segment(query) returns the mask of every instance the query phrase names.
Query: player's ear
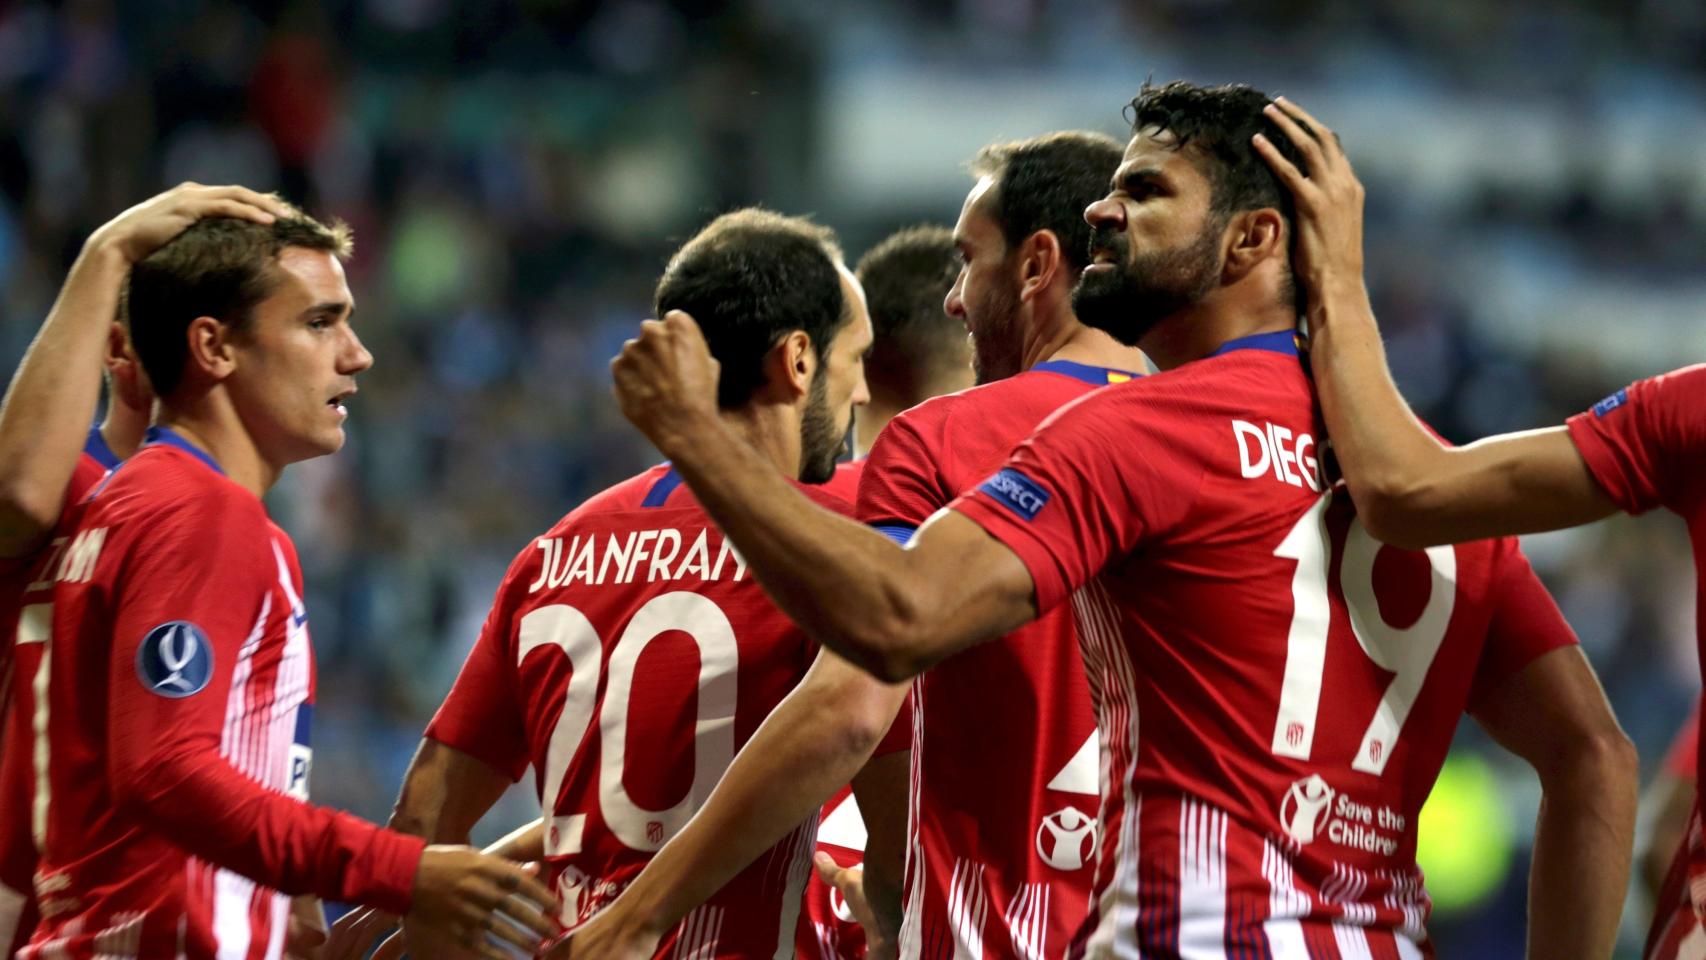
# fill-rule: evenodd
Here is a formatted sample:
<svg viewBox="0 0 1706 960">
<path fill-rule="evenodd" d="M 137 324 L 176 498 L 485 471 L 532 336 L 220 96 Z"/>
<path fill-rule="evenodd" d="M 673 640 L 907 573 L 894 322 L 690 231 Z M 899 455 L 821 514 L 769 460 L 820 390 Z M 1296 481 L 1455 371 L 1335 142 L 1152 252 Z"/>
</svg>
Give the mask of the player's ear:
<svg viewBox="0 0 1706 960">
<path fill-rule="evenodd" d="M 110 326 L 106 355 L 104 359 L 108 387 L 114 399 L 129 408 L 146 411 L 152 404 L 152 390 L 123 325 L 115 322 Z"/>
<path fill-rule="evenodd" d="M 802 330 L 794 330 L 785 335 L 766 355 L 767 378 L 771 384 L 785 391 L 790 398 L 806 396 L 819 361 L 808 334 Z"/>
<path fill-rule="evenodd" d="M 187 333 L 189 356 L 185 373 L 199 372 L 201 376 L 215 382 L 222 381 L 236 369 L 236 360 L 231 328 L 226 324 L 212 317 L 202 316 L 191 321 Z"/>
<path fill-rule="evenodd" d="M 1064 268 L 1059 238 L 1050 230 L 1039 230 L 1030 235 L 1024 242 L 1019 259 L 1019 294 L 1021 301 L 1033 299 L 1051 284 L 1055 277 Z"/>
<path fill-rule="evenodd" d="M 1270 206 L 1240 213 L 1230 220 L 1224 240 L 1226 252 L 1223 271 L 1223 282 L 1235 283 L 1254 270 L 1261 263 L 1274 255 L 1285 256 L 1288 240 L 1285 223 L 1278 210 Z"/>
</svg>

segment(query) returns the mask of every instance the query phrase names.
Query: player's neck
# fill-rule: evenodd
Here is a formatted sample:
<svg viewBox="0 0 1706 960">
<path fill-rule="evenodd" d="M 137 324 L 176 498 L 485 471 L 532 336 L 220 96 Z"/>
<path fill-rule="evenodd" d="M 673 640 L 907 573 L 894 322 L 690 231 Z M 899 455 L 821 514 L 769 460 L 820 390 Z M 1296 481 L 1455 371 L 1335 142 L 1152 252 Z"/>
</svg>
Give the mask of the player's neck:
<svg viewBox="0 0 1706 960">
<path fill-rule="evenodd" d="M 1082 325 L 1074 319 L 1067 336 L 1053 351 L 1028 364 L 1026 369 L 1048 360 L 1064 360 L 1092 366 L 1138 373 L 1146 373 L 1147 365 L 1143 352 L 1137 348 L 1121 344 L 1106 332 Z"/>
<path fill-rule="evenodd" d="M 1288 308 L 1276 303 L 1270 308 L 1258 310 L 1209 299 L 1167 317 L 1156 324 L 1140 341 L 1141 349 L 1159 369 L 1165 371 L 1208 356 L 1230 341 L 1263 333 L 1295 329 L 1296 319 Z"/>
<path fill-rule="evenodd" d="M 148 424 L 148 412 L 127 406 L 116 398 L 109 395 L 107 411 L 98 429 L 108 448 L 115 457 L 122 461 L 133 455 L 143 442 Z"/>
<path fill-rule="evenodd" d="M 158 426 L 172 430 L 188 442 L 209 455 L 228 478 L 260 498 L 275 484 L 282 470 L 268 463 L 250 435 L 235 414 L 214 395 L 209 395 L 200 402 L 182 409 L 161 405 L 156 422 Z"/>
<path fill-rule="evenodd" d="M 880 404 L 874 400 L 856 411 L 854 423 L 854 459 L 863 458 L 870 450 L 876 439 L 892 418 L 906 408 L 890 403 Z"/>
<path fill-rule="evenodd" d="M 755 402 L 746 406 L 721 411 L 721 419 L 789 479 L 798 477 L 801 465 L 800 424 L 797 416 L 790 408 L 780 405 Z"/>
</svg>

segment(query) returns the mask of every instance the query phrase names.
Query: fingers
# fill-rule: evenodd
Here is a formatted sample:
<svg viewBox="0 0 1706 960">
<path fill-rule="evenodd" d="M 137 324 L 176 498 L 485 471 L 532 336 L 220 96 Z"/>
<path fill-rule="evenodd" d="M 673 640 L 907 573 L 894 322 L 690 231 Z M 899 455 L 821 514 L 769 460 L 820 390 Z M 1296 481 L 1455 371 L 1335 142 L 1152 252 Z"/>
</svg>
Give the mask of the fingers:
<svg viewBox="0 0 1706 960">
<path fill-rule="evenodd" d="M 401 930 L 391 933 L 380 945 L 371 956 L 370 960 L 401 960 L 405 951 L 405 941 Z"/>
<path fill-rule="evenodd" d="M 1304 159 L 1306 175 L 1318 176 L 1327 170 L 1326 159 L 1322 153 L 1319 141 L 1302 129 L 1293 117 L 1276 104 L 1270 103 L 1264 109 L 1264 115 L 1284 132 Z"/>
<path fill-rule="evenodd" d="M 552 937 L 560 932 L 561 927 L 551 916 L 536 908 L 532 903 L 518 895 L 510 895 L 500 907 L 501 914 L 535 933 L 539 937 Z"/>
<path fill-rule="evenodd" d="M 841 868 L 829 854 L 819 851 L 814 855 L 813 862 L 820 879 L 827 884 L 836 885 L 839 873 Z"/>
<path fill-rule="evenodd" d="M 1252 146 L 1267 163 L 1284 185 L 1295 195 L 1301 192 L 1307 185 L 1307 181 L 1301 171 L 1263 134 L 1257 132 L 1252 139 Z"/>
<path fill-rule="evenodd" d="M 532 933 L 504 913 L 499 912 L 487 915 L 485 926 L 486 937 L 495 937 L 515 946 L 530 955 L 541 942 L 543 937 Z"/>
<path fill-rule="evenodd" d="M 1324 151 L 1330 155 L 1336 152 L 1343 153 L 1337 134 L 1299 105 L 1282 95 L 1275 98 L 1274 103 L 1293 119 L 1307 125 L 1316 134 L 1311 139 L 1321 145 Z"/>
<path fill-rule="evenodd" d="M 555 914 L 560 908 L 560 903 L 551 890 L 538 880 L 529 868 L 493 858 L 490 862 L 490 869 L 498 874 L 497 882 L 505 901 L 498 907 L 539 932 L 541 936 L 552 936 L 558 932 L 556 925 L 544 915 Z"/>
</svg>

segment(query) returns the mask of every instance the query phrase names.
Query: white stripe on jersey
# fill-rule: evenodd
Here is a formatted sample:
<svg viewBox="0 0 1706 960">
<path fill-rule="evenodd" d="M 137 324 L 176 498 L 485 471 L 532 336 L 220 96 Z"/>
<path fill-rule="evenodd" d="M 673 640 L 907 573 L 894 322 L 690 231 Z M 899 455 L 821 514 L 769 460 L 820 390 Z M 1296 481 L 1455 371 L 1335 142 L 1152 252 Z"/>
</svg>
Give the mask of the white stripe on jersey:
<svg viewBox="0 0 1706 960">
<path fill-rule="evenodd" d="M 926 866 L 922 848 L 918 813 L 921 809 L 921 795 L 924 718 L 924 689 L 921 676 L 911 684 L 913 739 L 909 768 L 908 832 L 905 869 L 907 893 L 899 939 L 899 960 L 921 960 Z"/>
<path fill-rule="evenodd" d="M 285 938 L 289 925 L 290 898 L 275 891 L 272 896 L 270 907 L 270 920 L 268 941 L 265 956 L 269 958 L 282 958 Z"/>
<path fill-rule="evenodd" d="M 683 919 L 678 927 L 678 936 L 671 960 L 710 960 L 716 953 L 725 911 L 721 907 L 702 905 Z"/>
<path fill-rule="evenodd" d="M 956 857 L 947 904 L 949 923 L 955 942 L 954 960 L 983 960 L 983 931 L 990 905 L 983 879 L 987 865 Z"/>
<path fill-rule="evenodd" d="M 1342 921 L 1333 921 L 1334 938 L 1342 960 L 1373 960 L 1371 948 L 1365 928 Z"/>
<path fill-rule="evenodd" d="M 251 925 L 250 912 L 256 886 L 254 881 L 232 871 L 219 869 L 214 878 L 213 930 L 218 960 L 246 960 L 251 942 Z"/>
<path fill-rule="evenodd" d="M 1224 960 L 1226 925 L 1226 852 L 1227 814 L 1186 796 L 1181 804 L 1180 814 L 1179 917 L 1179 952 L 1191 960 Z"/>
<path fill-rule="evenodd" d="M 272 605 L 272 593 L 263 594 L 263 603 L 253 628 L 240 647 L 229 690 L 220 753 L 238 771 L 260 781 L 253 766 L 250 735 L 253 721 L 246 710 L 249 680 L 253 669 L 252 660 L 264 636 Z"/>
<path fill-rule="evenodd" d="M 1307 959 L 1309 954 L 1300 919 L 1310 913 L 1313 905 L 1309 895 L 1295 887 L 1293 868 L 1288 850 L 1277 847 L 1271 837 L 1263 840 L 1263 857 L 1262 872 L 1270 887 L 1269 915 L 1262 925 L 1274 960 Z M 1284 840 L 1288 847 L 1295 841 Z"/>
<path fill-rule="evenodd" d="M 1044 960 L 1048 930 L 1047 921 L 1051 891 L 1047 883 L 1021 884 L 1004 918 L 1015 954 L 1021 960 Z"/>
<path fill-rule="evenodd" d="M 1137 947 L 1138 905 L 1139 824 L 1142 798 L 1135 794 L 1134 787 L 1139 740 L 1139 713 L 1134 672 L 1118 628 L 1118 613 L 1101 581 L 1091 581 L 1073 594 L 1075 619 L 1099 728 L 1102 754 L 1103 781 L 1106 791 L 1098 814 L 1099 836 L 1095 882 L 1102 887 L 1094 900 L 1098 923 L 1087 944 L 1087 957 L 1142 957 Z M 1119 835 L 1112 865 L 1102 862 L 1110 800 L 1115 790 L 1120 791 L 1122 812 Z M 1113 870 L 1112 877 L 1104 882 L 1104 870 Z"/>
<path fill-rule="evenodd" d="M 95 960 L 133 960 L 139 955 L 142 932 L 142 926 L 145 915 L 142 911 L 122 911 L 112 914 L 109 926 L 96 935 L 93 947 Z"/>
<path fill-rule="evenodd" d="M 1321 885 L 1321 894 L 1325 901 L 1340 905 L 1344 922 L 1359 926 L 1366 926 L 1375 922 L 1377 908 L 1372 904 L 1362 902 L 1369 885 L 1368 874 L 1342 863 L 1335 863 L 1332 875 Z"/>
<path fill-rule="evenodd" d="M 805 889 L 812 870 L 812 856 L 815 851 L 818 828 L 818 814 L 814 814 L 797 829 L 780 852 L 786 857 L 787 880 L 780 907 L 777 947 L 772 960 L 792 960 L 796 956 L 795 937 Z"/>
</svg>

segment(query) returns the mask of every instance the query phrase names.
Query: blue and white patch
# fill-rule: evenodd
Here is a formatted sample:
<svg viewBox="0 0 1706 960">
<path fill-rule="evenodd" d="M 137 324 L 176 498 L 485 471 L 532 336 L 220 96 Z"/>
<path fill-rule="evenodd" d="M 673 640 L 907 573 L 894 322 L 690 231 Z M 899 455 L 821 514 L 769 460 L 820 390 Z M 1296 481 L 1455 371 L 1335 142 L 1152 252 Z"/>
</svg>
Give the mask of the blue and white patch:
<svg viewBox="0 0 1706 960">
<path fill-rule="evenodd" d="M 309 798 L 309 781 L 312 763 L 311 732 L 313 704 L 303 703 L 297 708 L 296 727 L 288 753 L 287 794 L 306 802 Z"/>
<path fill-rule="evenodd" d="M 1625 405 L 1628 401 L 1626 388 L 1617 391 L 1594 405 L 1592 410 L 1596 417 L 1603 417 L 1609 413 Z"/>
<path fill-rule="evenodd" d="M 194 623 L 179 620 L 164 623 L 152 629 L 139 645 L 136 657 L 136 668 L 139 679 L 145 688 L 160 696 L 176 699 L 192 696 L 206 687 L 213 673 L 213 649 L 204 631 Z"/>
<path fill-rule="evenodd" d="M 978 489 L 987 494 L 1027 521 L 1031 521 L 1050 499 L 1051 495 L 1035 482 L 1013 468 L 1004 468 L 980 485 Z"/>
</svg>

